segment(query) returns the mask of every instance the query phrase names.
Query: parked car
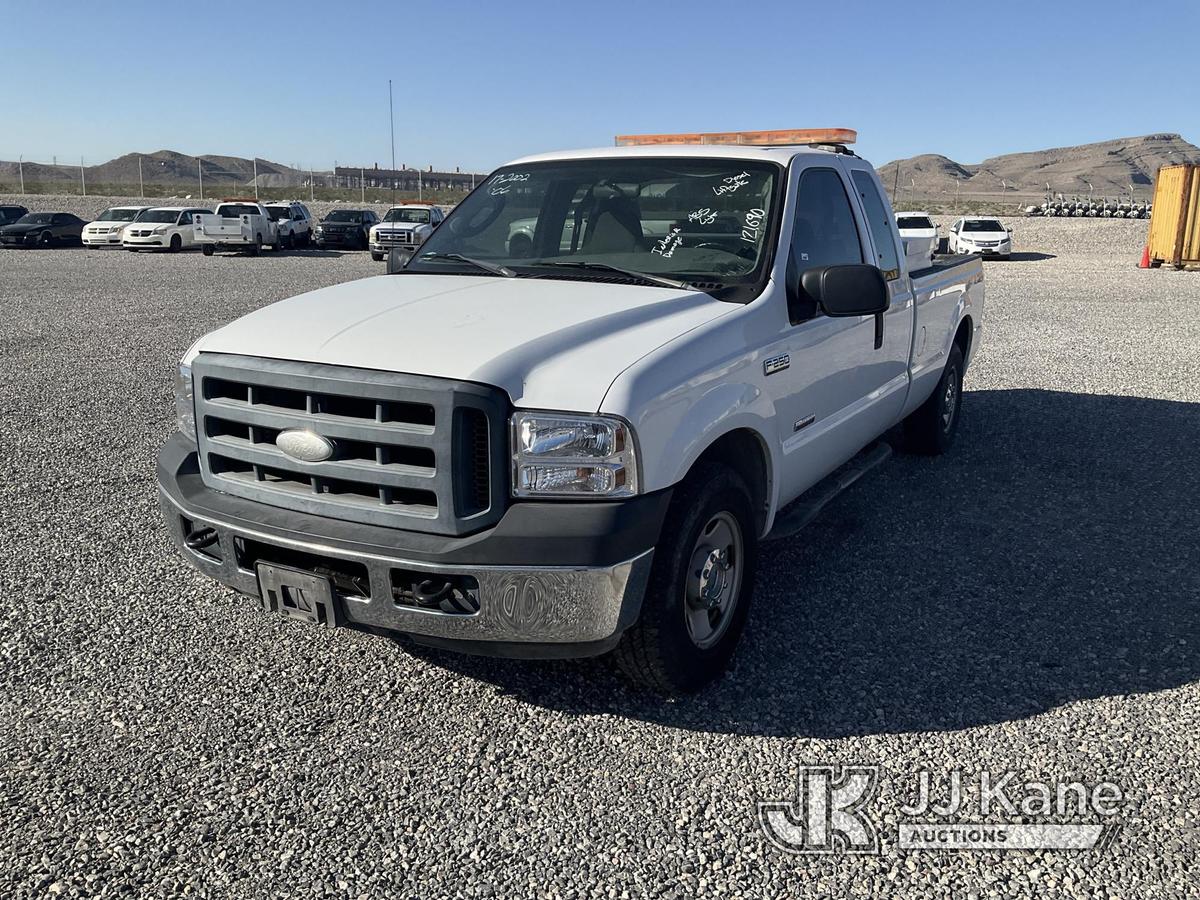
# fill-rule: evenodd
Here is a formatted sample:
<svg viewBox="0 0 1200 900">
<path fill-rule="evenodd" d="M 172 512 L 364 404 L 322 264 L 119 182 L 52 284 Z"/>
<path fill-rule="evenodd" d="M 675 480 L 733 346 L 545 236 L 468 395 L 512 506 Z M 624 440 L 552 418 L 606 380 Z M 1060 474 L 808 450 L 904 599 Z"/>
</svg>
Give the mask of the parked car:
<svg viewBox="0 0 1200 900">
<path fill-rule="evenodd" d="M 28 208 L 18 205 L 0 205 L 0 227 L 14 223 L 22 217 L 28 214 Z"/>
<path fill-rule="evenodd" d="M 128 251 L 149 250 L 167 250 L 175 252 L 196 247 L 194 221 L 196 216 L 211 215 L 211 210 L 202 208 L 173 206 L 148 209 L 141 213 L 135 222 L 125 228 L 122 245 Z"/>
<path fill-rule="evenodd" d="M 424 204 L 406 204 L 390 208 L 380 223 L 370 229 L 370 247 L 373 259 L 381 261 L 393 247 L 412 249 L 419 247 L 443 221 L 443 213 L 438 207 Z"/>
<path fill-rule="evenodd" d="M 397 635 L 437 646 L 528 658 L 586 656 L 611 651 L 629 675 L 665 692 L 691 691 L 718 676 L 734 654 L 751 608 L 758 543 L 791 537 L 842 487 L 887 458 L 893 426 L 911 451 L 937 455 L 951 447 L 960 418 L 963 377 L 979 343 L 984 308 L 983 267 L 978 257 L 946 257 L 914 277 L 908 269 L 886 193 L 872 164 L 829 140 L 849 134 L 780 132 L 619 139 L 653 144 L 525 157 L 498 170 L 455 209 L 414 255 L 392 250 L 387 274 L 320 289 L 258 309 L 194 342 L 175 377 L 178 431 L 160 451 L 157 470 L 165 522 L 184 559 L 200 571 L 250 596 L 270 614 Z M 538 217 L 530 256 L 508 255 L 513 221 Z"/>
<path fill-rule="evenodd" d="M 964 217 L 957 220 L 950 229 L 949 248 L 951 253 L 973 253 L 985 256 L 997 256 L 1003 259 L 1009 259 L 1012 252 L 1012 231 L 997 219 L 989 217 Z"/>
<path fill-rule="evenodd" d="M 379 221 L 378 215 L 373 210 L 355 209 L 336 209 L 328 214 L 315 228 L 315 239 L 319 247 L 344 247 L 350 249 L 366 249 L 368 245 L 368 237 L 371 227 Z"/>
<path fill-rule="evenodd" d="M 294 249 L 298 246 L 308 246 L 312 239 L 312 218 L 307 207 L 298 201 L 265 204 L 266 210 L 275 222 L 282 245 L 288 249 Z"/>
<path fill-rule="evenodd" d="M 896 213 L 898 231 L 904 242 L 910 258 L 930 261 L 939 252 L 940 244 L 939 228 L 926 211 L 902 211 Z"/>
<path fill-rule="evenodd" d="M 218 249 L 236 249 L 247 250 L 253 255 L 257 255 L 266 244 L 277 250 L 281 249 L 279 229 L 273 217 L 263 205 L 254 200 L 234 198 L 222 201 L 211 214 L 204 214 L 194 218 L 194 241 L 201 246 L 205 255 L 211 255 Z"/>
<path fill-rule="evenodd" d="M 90 249 L 97 247 L 121 247 L 124 229 L 137 218 L 139 214 L 150 208 L 146 206 L 120 206 L 105 209 L 96 219 L 85 226 L 81 238 L 84 246 Z"/>
<path fill-rule="evenodd" d="M 15 222 L 0 228 L 0 246 L 13 247 L 48 247 L 66 245 L 78 245 L 81 241 L 81 236 L 85 223 L 75 214 L 60 212 L 39 212 L 26 214 Z"/>
</svg>

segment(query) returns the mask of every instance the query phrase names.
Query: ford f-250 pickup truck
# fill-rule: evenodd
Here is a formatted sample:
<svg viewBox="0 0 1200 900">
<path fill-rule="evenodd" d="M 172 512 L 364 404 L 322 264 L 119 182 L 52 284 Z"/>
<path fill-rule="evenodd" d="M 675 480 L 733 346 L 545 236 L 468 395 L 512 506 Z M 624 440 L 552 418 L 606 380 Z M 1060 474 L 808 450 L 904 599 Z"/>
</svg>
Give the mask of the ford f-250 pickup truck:
<svg viewBox="0 0 1200 900">
<path fill-rule="evenodd" d="M 529 657 L 570 657 L 613 651 L 627 673 L 667 693 L 695 690 L 727 667 L 750 611 L 759 542 L 793 533 L 838 488 L 887 455 L 879 437 L 898 433 L 911 450 L 935 455 L 949 448 L 959 421 L 963 376 L 979 343 L 984 305 L 979 258 L 941 258 L 935 266 L 909 272 L 889 203 L 873 168 L 845 147 L 852 132 L 651 136 L 616 148 L 525 157 L 496 171 L 406 260 L 393 250 L 388 274 L 317 290 L 256 311 L 198 340 L 181 360 L 176 388 L 179 431 L 162 449 L 158 463 L 161 503 L 171 534 L 192 566 L 254 598 L 271 614 L 383 633 L 472 652 Z M 532 220 L 531 245 L 510 256 L 512 222 Z"/>
</svg>

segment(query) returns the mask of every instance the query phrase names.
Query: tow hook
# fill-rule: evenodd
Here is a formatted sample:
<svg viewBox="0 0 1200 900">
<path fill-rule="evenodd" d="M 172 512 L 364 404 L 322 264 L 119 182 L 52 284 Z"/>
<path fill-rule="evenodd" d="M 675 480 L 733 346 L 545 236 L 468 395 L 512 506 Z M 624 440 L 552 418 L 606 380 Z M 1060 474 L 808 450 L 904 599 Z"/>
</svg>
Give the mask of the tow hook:
<svg viewBox="0 0 1200 900">
<path fill-rule="evenodd" d="M 191 531 L 184 539 L 184 543 L 187 548 L 197 551 L 210 546 L 218 541 L 219 537 L 218 532 L 214 529 L 210 527 L 203 527 Z"/>
</svg>

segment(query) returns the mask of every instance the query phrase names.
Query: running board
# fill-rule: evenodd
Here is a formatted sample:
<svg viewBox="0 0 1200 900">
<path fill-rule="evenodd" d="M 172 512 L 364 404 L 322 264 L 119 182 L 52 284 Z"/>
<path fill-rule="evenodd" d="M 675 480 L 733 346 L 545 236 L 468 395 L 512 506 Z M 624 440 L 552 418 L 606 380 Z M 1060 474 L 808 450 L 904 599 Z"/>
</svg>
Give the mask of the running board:
<svg viewBox="0 0 1200 900">
<path fill-rule="evenodd" d="M 893 452 L 891 445 L 882 440 L 867 447 L 839 469 L 819 482 L 790 504 L 776 517 L 772 530 L 764 537 L 763 541 L 774 541 L 792 537 L 812 522 L 829 502 L 856 483 L 862 477 L 888 460 Z"/>
</svg>

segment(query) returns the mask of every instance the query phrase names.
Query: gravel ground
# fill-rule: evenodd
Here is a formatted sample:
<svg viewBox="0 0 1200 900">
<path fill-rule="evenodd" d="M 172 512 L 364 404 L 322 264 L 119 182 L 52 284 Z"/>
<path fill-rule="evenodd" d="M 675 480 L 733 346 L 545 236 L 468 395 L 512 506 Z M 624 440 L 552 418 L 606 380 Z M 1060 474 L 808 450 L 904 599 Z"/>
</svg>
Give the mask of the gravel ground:
<svg viewBox="0 0 1200 900">
<path fill-rule="evenodd" d="M 281 623 L 183 566 L 158 524 L 152 460 L 172 426 L 170 369 L 195 336 L 241 313 L 301 291 L 382 271 L 364 254 L 270 254 L 255 258 L 64 251 L 1 252 L 3 374 L 0 378 L 0 571 L 4 590 L 0 626 L 0 895 L 177 897 L 714 896 L 1195 897 L 1200 846 L 1200 577 L 1195 566 L 1200 525 L 1200 274 L 1135 270 L 1146 223 L 1017 220 L 1018 259 L 985 265 L 990 297 L 984 345 L 971 372 L 957 448 L 937 461 L 901 456 L 836 502 L 800 539 L 764 550 L 751 624 L 731 675 L 698 697 L 668 702 L 630 690 L 605 662 L 521 664 L 406 650 L 379 637 Z M 913 797 L 919 768 L 943 782 L 951 770 L 1118 783 L 1125 795 L 1114 843 L 1105 852 L 910 852 L 896 849 L 897 807 Z M 883 836 L 880 856 L 792 855 L 776 849 L 757 827 L 756 799 L 794 798 L 799 765 L 878 764 L 880 793 L 868 810 Z"/>
</svg>

